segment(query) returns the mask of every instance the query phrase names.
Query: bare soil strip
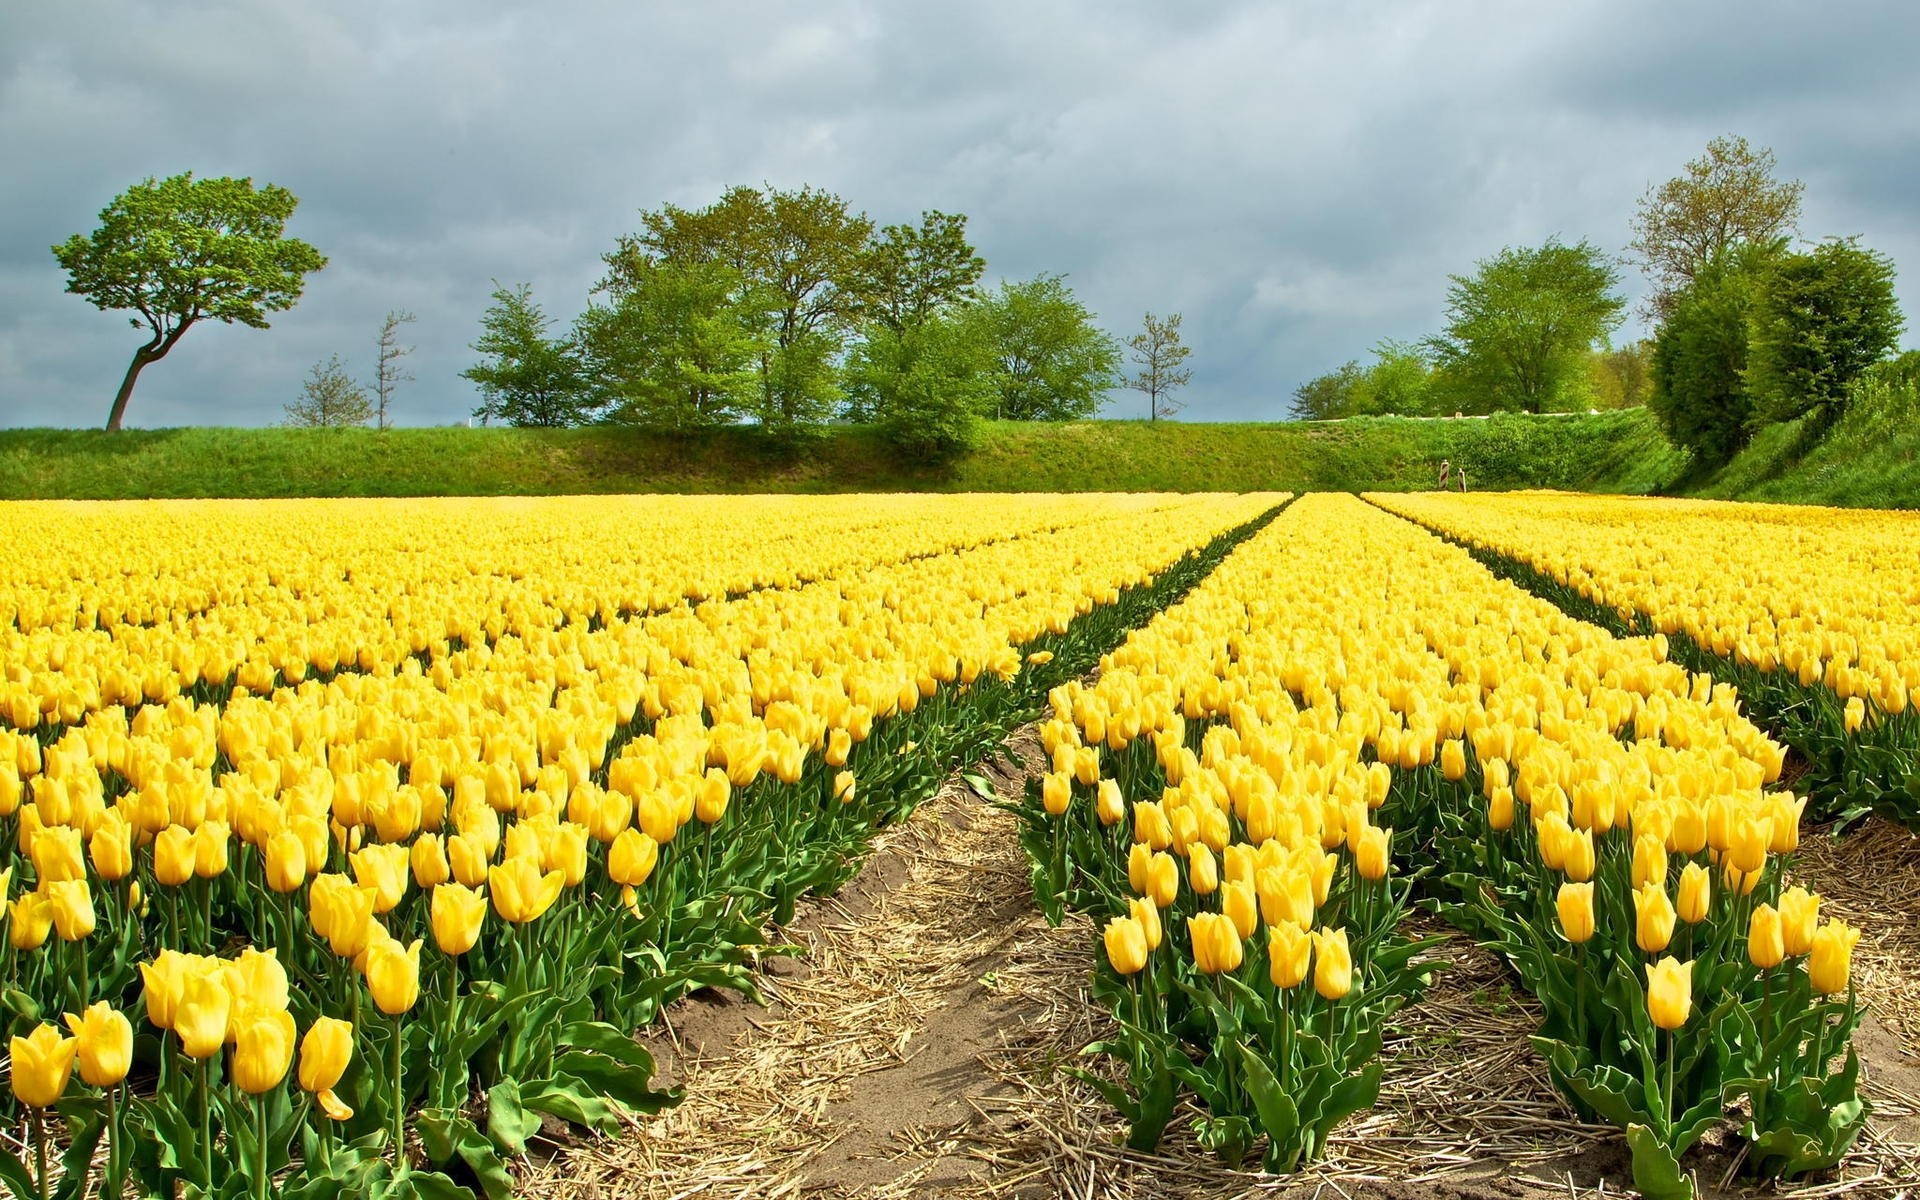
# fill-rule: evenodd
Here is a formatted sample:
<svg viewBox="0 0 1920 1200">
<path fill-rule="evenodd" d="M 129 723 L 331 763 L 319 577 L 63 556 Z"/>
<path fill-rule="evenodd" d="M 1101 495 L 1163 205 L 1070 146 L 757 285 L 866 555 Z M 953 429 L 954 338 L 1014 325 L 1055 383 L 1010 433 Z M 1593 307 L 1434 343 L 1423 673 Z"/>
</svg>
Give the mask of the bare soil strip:
<svg viewBox="0 0 1920 1200">
<path fill-rule="evenodd" d="M 1124 1149 L 1124 1124 L 1092 1089 L 1058 1069 L 1068 1063 L 1109 1070 L 1077 1053 L 1111 1029 L 1087 993 L 1094 939 L 1083 917 L 1051 930 L 1033 907 L 1013 822 L 954 778 L 905 824 L 882 835 L 863 873 L 836 897 L 809 902 L 784 936 L 804 953 L 767 961 L 765 1007 L 728 996 L 700 995 L 676 1005 L 655 1041 L 664 1076 L 687 1086 L 686 1102 L 616 1138 L 564 1145 L 525 1166 L 524 1194 L 556 1200 L 619 1198 L 948 1196 L 970 1200 L 1273 1196 L 1494 1198 L 1624 1193 L 1628 1166 L 1616 1132 L 1579 1122 L 1559 1099 L 1527 1041 L 1535 1011 L 1498 960 L 1435 921 L 1447 966 L 1428 995 L 1401 1014 L 1384 1050 L 1386 1073 L 1379 1105 L 1341 1128 L 1326 1161 L 1290 1178 L 1227 1170 L 1190 1140 L 1181 1117 L 1154 1155 Z M 1920 1114 L 1920 850 L 1909 833 L 1883 826 L 1836 845 L 1810 837 L 1799 866 L 1832 908 L 1869 930 L 1856 959 L 1860 988 L 1873 1009 L 1858 1039 L 1877 1113 L 1857 1153 L 1834 1175 L 1771 1195 L 1891 1197 L 1916 1188 Z M 1706 1194 L 1755 1195 L 1731 1180 L 1738 1163 L 1723 1138 L 1689 1157 Z M 1000 796 L 1020 795 L 1027 773 L 997 762 L 986 770 Z M 1012 742 L 1027 770 L 1042 770 L 1030 729 Z"/>
</svg>

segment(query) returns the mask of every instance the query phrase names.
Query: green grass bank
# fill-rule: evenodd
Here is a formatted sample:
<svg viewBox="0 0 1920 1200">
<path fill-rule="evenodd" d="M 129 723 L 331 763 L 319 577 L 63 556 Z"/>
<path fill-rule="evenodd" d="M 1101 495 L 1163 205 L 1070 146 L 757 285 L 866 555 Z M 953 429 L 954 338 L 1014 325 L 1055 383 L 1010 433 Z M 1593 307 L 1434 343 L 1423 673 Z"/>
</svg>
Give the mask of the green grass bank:
<svg viewBox="0 0 1920 1200">
<path fill-rule="evenodd" d="M 130 431 L 0 430 L 0 498 L 379 496 L 671 492 L 1222 490 L 1397 490 L 1430 486 L 1442 458 L 1466 467 L 1474 488 L 1555 487 L 1617 491 L 1656 491 L 1685 467 L 1642 412 L 1591 415 L 1445 420 L 1374 418 L 1332 423 L 1199 424 L 1092 421 L 1064 424 L 994 423 L 977 451 L 938 468 L 905 462 L 869 429 L 838 426 L 802 452 L 767 446 L 748 429 L 678 439 L 610 426 L 549 430 L 480 428 L 294 430 L 201 427 Z"/>
<path fill-rule="evenodd" d="M 1346 421 L 1221 424 L 1115 421 L 991 424 L 979 449 L 943 467 L 907 463 L 868 428 L 835 427 L 803 451 L 770 446 L 744 428 L 679 439 L 613 426 L 555 430 L 477 428 L 294 430 L 201 427 L 131 431 L 0 430 L 0 499 L 475 495 L 664 492 L 1402 490 L 1431 487 L 1442 458 L 1465 468 L 1474 489 L 1552 488 L 1890 507 L 1920 507 L 1920 403 L 1911 387 L 1866 394 L 1825 438 L 1813 442 L 1797 423 L 1770 427 L 1727 466 L 1703 473 L 1666 442 L 1645 409 L 1565 416 L 1503 415 L 1485 419 L 1358 418 Z"/>
</svg>

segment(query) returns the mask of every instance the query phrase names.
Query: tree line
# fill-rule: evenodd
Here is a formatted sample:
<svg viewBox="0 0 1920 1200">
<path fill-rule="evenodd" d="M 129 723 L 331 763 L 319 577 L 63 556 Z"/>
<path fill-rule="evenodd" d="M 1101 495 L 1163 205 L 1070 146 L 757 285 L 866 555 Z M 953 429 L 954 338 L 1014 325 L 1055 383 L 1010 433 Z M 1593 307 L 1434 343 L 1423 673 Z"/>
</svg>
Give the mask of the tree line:
<svg viewBox="0 0 1920 1200">
<path fill-rule="evenodd" d="M 1608 340 L 1625 318 L 1618 261 L 1588 241 L 1506 249 L 1450 280 L 1443 333 L 1417 342 L 1381 341 L 1367 364 L 1355 360 L 1295 388 L 1294 411 L 1313 420 L 1375 414 L 1431 415 L 1566 411 L 1647 404 L 1672 441 L 1705 466 L 1725 462 L 1767 424 L 1802 419 L 1815 437 L 1840 417 L 1859 379 L 1888 357 L 1902 331 L 1891 259 L 1849 237 L 1794 245 L 1804 184 L 1775 178 L 1775 155 L 1738 137 L 1719 137 L 1680 176 L 1648 190 L 1638 204 L 1625 261 L 1642 269 L 1652 286 L 1645 310 L 1654 336 L 1615 348 Z M 1920 374 L 1920 357 L 1909 355 L 1891 370 Z"/>
<path fill-rule="evenodd" d="M 1147 318 L 1122 350 L 1057 273 L 982 287 L 986 262 L 968 240 L 965 215 L 927 210 L 916 224 L 881 225 L 825 190 L 740 187 L 698 210 L 669 205 L 641 213 L 639 230 L 618 240 L 583 312 L 564 328 L 544 311 L 527 284 L 495 287 L 474 346 L 481 360 L 462 373 L 481 393 L 474 417 L 516 425 L 561 426 L 601 420 L 679 434 L 747 423 L 782 441 L 805 437 L 834 419 L 874 424 L 906 451 L 938 457 L 973 445 L 982 419 L 1059 420 L 1092 416 L 1118 385 L 1142 391 L 1150 420 L 1177 412 L 1176 391 L 1191 380 L 1179 314 Z M 101 227 L 52 248 L 69 275 L 68 289 L 105 310 L 131 311 L 151 337 L 137 349 L 114 402 L 107 428 L 118 430 L 138 375 L 202 320 L 267 327 L 267 314 L 291 308 L 326 257 L 284 231 L 297 201 L 287 189 L 230 178 L 196 180 L 189 174 L 132 186 L 101 212 Z M 337 354 L 314 366 L 286 417 L 295 425 L 390 425 L 394 388 L 413 377 L 400 363 L 412 350 L 398 336 L 413 314 L 395 309 L 380 326 L 371 387 L 352 378 Z M 1140 371 L 1122 375 L 1128 355 Z"/>
</svg>

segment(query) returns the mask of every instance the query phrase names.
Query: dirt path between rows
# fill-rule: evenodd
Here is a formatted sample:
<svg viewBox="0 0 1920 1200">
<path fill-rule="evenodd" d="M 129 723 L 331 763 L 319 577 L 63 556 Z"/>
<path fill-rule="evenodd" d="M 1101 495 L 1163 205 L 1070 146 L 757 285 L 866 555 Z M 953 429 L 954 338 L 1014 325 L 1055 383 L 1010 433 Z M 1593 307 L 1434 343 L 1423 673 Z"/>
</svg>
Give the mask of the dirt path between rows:
<svg viewBox="0 0 1920 1200">
<path fill-rule="evenodd" d="M 665 1078 L 688 1088 L 681 1107 L 635 1123 L 627 1136 L 567 1146 L 523 1172 L 524 1193 L 547 1200 L 712 1197 L 978 1198 L 1324 1196 L 1485 1200 L 1624 1192 L 1627 1163 L 1616 1132 L 1577 1122 L 1554 1093 L 1526 1039 L 1535 1014 L 1498 960 L 1434 921 L 1427 930 L 1448 937 L 1436 987 L 1399 1017 L 1383 1053 L 1386 1070 L 1379 1106 L 1342 1126 L 1325 1161 L 1287 1179 L 1226 1170 L 1190 1140 L 1181 1116 L 1153 1156 L 1123 1148 L 1124 1124 L 1091 1088 L 1057 1069 L 1069 1063 L 1105 1070 L 1077 1052 L 1110 1029 L 1087 995 L 1094 938 L 1084 918 L 1051 930 L 1034 908 L 1013 821 L 955 777 L 908 822 L 883 834 L 862 873 L 835 898 L 809 901 L 784 936 L 804 953 L 766 962 L 766 1006 L 708 993 L 677 1004 L 652 1040 Z M 1838 1176 L 1774 1194 L 1892 1196 L 1914 1187 L 1920 1069 L 1910 1051 L 1919 1016 L 1906 1007 L 1920 974 L 1914 905 L 1905 931 L 1862 941 L 1862 991 L 1876 1007 L 1858 1038 L 1878 1112 L 1859 1150 Z M 1041 759 L 1030 730 L 1009 743 L 1025 769 L 997 760 L 983 769 L 999 796 L 1017 796 Z M 1722 1138 L 1689 1157 L 1710 1196 L 1734 1165 Z M 1803 872 L 1822 885 L 1856 867 L 1842 847 L 1812 847 Z M 1857 888 L 1833 906 L 1859 921 Z M 1920 853 L 1904 863 L 1920 894 Z M 1890 854 L 1878 840 L 1858 853 Z"/>
</svg>

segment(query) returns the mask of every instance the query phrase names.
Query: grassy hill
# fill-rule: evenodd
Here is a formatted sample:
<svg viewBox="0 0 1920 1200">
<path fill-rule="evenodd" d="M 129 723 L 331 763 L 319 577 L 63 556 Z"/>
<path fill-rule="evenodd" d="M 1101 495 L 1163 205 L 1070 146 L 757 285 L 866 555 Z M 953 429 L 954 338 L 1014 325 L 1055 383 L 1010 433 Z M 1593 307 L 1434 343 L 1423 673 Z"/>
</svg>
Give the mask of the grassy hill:
<svg viewBox="0 0 1920 1200">
<path fill-rule="evenodd" d="M 1360 418 L 1342 422 L 1231 424 L 1113 421 L 992 424 L 979 450 L 943 467 L 906 463 L 869 429 L 837 426 L 804 450 L 769 446 L 745 428 L 675 439 L 612 426 L 550 430 L 438 428 L 388 431 L 197 428 L 138 431 L 0 430 L 0 498 L 83 498 L 473 495 L 653 492 L 1224 490 L 1401 490 L 1431 487 L 1442 458 L 1465 468 L 1474 489 L 1542 487 L 1633 493 L 1674 492 L 1729 498 L 1920 508 L 1920 393 L 1910 386 L 1867 391 L 1826 438 L 1814 443 L 1797 423 L 1771 427 L 1722 470 L 1701 473 L 1666 442 L 1645 410 L 1562 416 L 1503 415 L 1485 419 Z"/>
<path fill-rule="evenodd" d="M 995 423 L 976 452 L 940 468 L 905 463 L 869 429 L 839 426 L 804 451 L 769 447 L 747 430 L 726 430 L 691 438 L 669 438 L 611 426 L 560 430 L 470 429 L 323 430 L 191 428 L 140 431 L 0 430 L 0 499 L 706 492 L 1204 490 L 1396 490 L 1431 486 L 1442 458 L 1466 468 L 1474 488 L 1546 486 L 1618 491 L 1656 491 L 1686 466 L 1641 411 L 1592 415 L 1445 420 L 1376 418 L 1324 423 L 1207 424 L 1094 421 L 1063 424 Z"/>
</svg>

